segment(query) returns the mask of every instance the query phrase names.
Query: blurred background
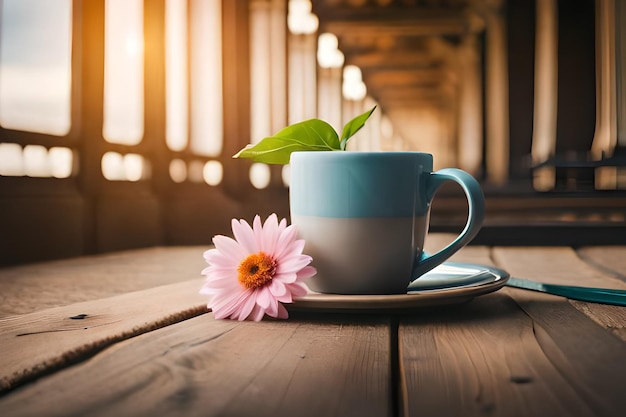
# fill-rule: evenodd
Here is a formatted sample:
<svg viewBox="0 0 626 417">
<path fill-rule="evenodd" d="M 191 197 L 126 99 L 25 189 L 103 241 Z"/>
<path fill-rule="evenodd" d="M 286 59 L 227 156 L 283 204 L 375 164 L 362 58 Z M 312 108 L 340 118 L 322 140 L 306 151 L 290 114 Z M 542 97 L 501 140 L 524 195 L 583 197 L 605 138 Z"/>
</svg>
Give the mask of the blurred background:
<svg viewBox="0 0 626 417">
<path fill-rule="evenodd" d="M 230 234 L 230 219 L 275 213 L 288 218 L 289 166 L 271 166 L 233 159 L 231 155 L 292 123 L 315 117 L 325 120 L 340 131 L 345 122 L 376 105 L 377 110 L 351 143 L 353 150 L 398 150 L 434 153 L 436 169 L 456 166 L 473 174 L 483 184 L 487 206 L 486 224 L 474 243 L 547 245 L 626 244 L 626 2 L 617 0 L 0 0 L 0 266 L 155 245 L 209 245 L 214 234 Z M 463 227 L 468 205 L 459 189 L 451 185 L 437 193 L 431 217 L 431 231 L 457 232 Z"/>
</svg>

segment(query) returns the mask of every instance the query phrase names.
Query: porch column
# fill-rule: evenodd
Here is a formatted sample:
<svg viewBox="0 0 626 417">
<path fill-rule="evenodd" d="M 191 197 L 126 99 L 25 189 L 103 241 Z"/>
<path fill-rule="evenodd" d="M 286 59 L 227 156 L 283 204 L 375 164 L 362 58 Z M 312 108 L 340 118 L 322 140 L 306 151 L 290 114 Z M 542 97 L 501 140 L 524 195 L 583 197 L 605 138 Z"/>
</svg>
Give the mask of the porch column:
<svg viewBox="0 0 626 417">
<path fill-rule="evenodd" d="M 250 0 L 250 65 L 251 87 L 251 143 L 256 143 L 264 138 L 272 135 L 287 125 L 287 0 Z M 284 187 L 280 167 L 256 163 L 251 166 L 250 177 L 252 184 L 257 188 L 265 188 L 270 185 L 277 188 Z"/>
<path fill-rule="evenodd" d="M 458 167 L 474 175 L 478 175 L 482 164 L 483 124 L 482 101 L 482 81 L 480 75 L 480 60 L 476 33 L 470 33 L 463 38 L 459 51 L 458 73 L 461 78 L 460 87 L 460 99 L 458 111 Z"/>
<path fill-rule="evenodd" d="M 557 100 L 557 27 L 556 0 L 536 0 L 536 7 L 535 85 L 534 96 L 534 120 L 531 152 L 533 164 L 541 163 L 554 155 L 556 146 Z M 544 167 L 534 171 L 533 185 L 536 190 L 544 191 L 554 188 L 555 182 L 555 167 Z"/>
<path fill-rule="evenodd" d="M 250 63 L 251 85 L 251 142 L 255 143 L 286 126 L 287 122 L 287 81 L 286 23 L 287 19 L 286 0 L 250 0 Z"/>
<path fill-rule="evenodd" d="M 508 180 L 509 160 L 508 76 L 506 38 L 505 22 L 502 12 L 502 1 L 493 1 L 491 6 L 487 10 L 485 17 L 486 23 L 486 128 L 486 172 L 488 181 L 495 184 L 503 184 Z"/>
<path fill-rule="evenodd" d="M 614 152 L 617 142 L 616 75 L 616 50 L 616 44 L 621 43 L 621 38 L 616 37 L 620 28 L 615 25 L 620 16 L 616 14 L 616 5 L 614 0 L 597 0 L 596 5 L 596 72 L 597 76 L 596 103 L 596 127 L 591 149 L 591 154 L 594 159 L 598 160 L 610 157 Z M 595 189 L 616 189 L 616 167 L 601 167 L 596 169 L 595 182 Z M 622 77 L 621 68 L 617 76 Z"/>
</svg>

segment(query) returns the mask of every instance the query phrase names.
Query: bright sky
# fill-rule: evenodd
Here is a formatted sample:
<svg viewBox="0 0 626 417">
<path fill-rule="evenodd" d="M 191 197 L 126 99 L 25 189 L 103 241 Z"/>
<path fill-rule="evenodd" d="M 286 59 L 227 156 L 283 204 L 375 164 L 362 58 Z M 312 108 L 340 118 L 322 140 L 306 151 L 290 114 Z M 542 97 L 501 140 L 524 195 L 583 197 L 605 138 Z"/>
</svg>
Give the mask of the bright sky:
<svg viewBox="0 0 626 417">
<path fill-rule="evenodd" d="M 0 58 L 3 64 L 16 63 L 34 65 L 49 65 L 54 64 L 65 65 L 64 58 L 62 51 L 67 48 L 67 41 L 70 37 L 71 25 L 67 24 L 71 21 L 71 0 L 2 0 L 2 12 L 0 16 L 2 33 L 0 54 Z"/>
<path fill-rule="evenodd" d="M 3 127 L 44 132 L 62 135 L 68 132 L 70 125 L 71 12 L 71 0 L 3 0 L 0 16 L 0 123 Z"/>
</svg>

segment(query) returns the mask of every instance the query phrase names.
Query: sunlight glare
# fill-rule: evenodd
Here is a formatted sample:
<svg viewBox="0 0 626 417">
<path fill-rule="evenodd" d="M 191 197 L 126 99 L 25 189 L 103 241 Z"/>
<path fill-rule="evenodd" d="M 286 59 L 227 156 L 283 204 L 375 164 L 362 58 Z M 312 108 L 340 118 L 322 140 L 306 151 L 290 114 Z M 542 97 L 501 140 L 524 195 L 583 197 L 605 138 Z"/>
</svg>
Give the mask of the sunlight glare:
<svg viewBox="0 0 626 417">
<path fill-rule="evenodd" d="M 19 144 L 13 143 L 0 143 L 0 175 L 5 176 L 23 176 L 25 173 L 22 148 Z"/>
<path fill-rule="evenodd" d="M 204 180 L 208 185 L 215 186 L 220 184 L 222 180 L 223 176 L 223 169 L 222 164 L 218 161 L 208 161 L 204 166 L 203 172 L 203 176 Z"/>
<path fill-rule="evenodd" d="M 270 169 L 268 165 L 263 163 L 253 163 L 250 168 L 249 175 L 249 179 L 253 186 L 257 189 L 262 189 L 267 188 L 270 182 L 271 178 L 271 174 Z"/>
<path fill-rule="evenodd" d="M 134 182 L 138 181 L 143 178 L 144 170 L 144 159 L 140 154 L 129 153 L 124 156 L 123 160 L 125 179 Z"/>
<path fill-rule="evenodd" d="M 56 178 L 67 178 L 72 175 L 73 167 L 73 162 L 74 156 L 72 151 L 70 148 L 60 147 L 51 147 L 48 152 L 48 157 L 52 176 Z"/>
<path fill-rule="evenodd" d="M 23 150 L 23 155 L 25 174 L 30 177 L 50 177 L 51 173 L 50 164 L 48 158 L 48 151 L 44 146 L 38 145 L 26 145 Z"/>
<path fill-rule="evenodd" d="M 190 0 L 190 47 L 191 51 L 190 68 L 191 79 L 190 83 L 194 88 L 190 91 L 191 97 L 191 123 L 190 130 L 191 134 L 190 147 L 193 152 L 204 156 L 215 157 L 220 155 L 223 145 L 222 60 L 222 43 L 221 0 Z M 202 167 L 200 167 L 200 181 L 202 181 Z"/>
<path fill-rule="evenodd" d="M 101 160 L 101 169 L 104 177 L 108 180 L 113 181 L 117 181 L 124 180 L 125 178 L 123 159 L 122 155 L 116 152 L 106 152 L 103 156 Z"/>
<path fill-rule="evenodd" d="M 187 21 L 187 2 L 178 0 L 166 0 L 166 142 L 169 149 L 173 151 L 182 151 L 188 146 L 188 59 L 187 50 L 188 46 L 187 37 L 188 26 Z"/>
<path fill-rule="evenodd" d="M 143 0 L 105 0 L 105 74 L 103 128 L 103 135 L 108 142 L 130 145 L 138 144 L 142 139 L 144 131 L 144 109 L 143 102 L 144 98 L 143 75 Z"/>
<path fill-rule="evenodd" d="M 187 167 L 185 161 L 177 158 L 172 160 L 169 165 L 169 174 L 172 181 L 176 183 L 183 183 L 187 178 Z"/>
</svg>

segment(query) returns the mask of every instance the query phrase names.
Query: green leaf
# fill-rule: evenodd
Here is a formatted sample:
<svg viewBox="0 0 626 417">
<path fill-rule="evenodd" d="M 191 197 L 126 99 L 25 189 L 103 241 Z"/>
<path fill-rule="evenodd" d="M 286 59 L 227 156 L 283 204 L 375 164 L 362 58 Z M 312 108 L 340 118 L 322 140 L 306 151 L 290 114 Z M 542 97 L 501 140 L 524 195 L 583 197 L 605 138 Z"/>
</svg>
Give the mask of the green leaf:
<svg viewBox="0 0 626 417">
<path fill-rule="evenodd" d="M 339 139 L 337 134 L 331 125 L 326 122 L 319 119 L 310 119 L 305 121 L 293 124 L 284 128 L 272 137 L 289 138 L 302 143 L 314 146 L 320 146 L 325 147 L 329 150 L 339 150 Z"/>
<path fill-rule="evenodd" d="M 237 158 L 249 158 L 256 162 L 261 162 L 271 164 L 289 164 L 291 152 L 300 151 L 328 151 L 345 150 L 348 141 L 357 131 L 361 129 L 376 108 L 376 106 L 369 111 L 354 118 L 344 126 L 341 141 L 335 130 L 326 122 L 319 119 L 311 119 L 288 126 L 281 130 L 273 136 L 267 137 L 254 145 L 248 145 L 232 157 Z"/>
<path fill-rule="evenodd" d="M 306 121 L 301 122 L 288 126 L 277 133 L 273 136 L 265 138 L 255 145 L 249 145 L 233 156 L 235 158 L 249 158 L 256 162 L 261 162 L 271 164 L 288 164 L 291 153 L 295 151 L 327 151 L 340 150 L 340 144 L 336 131 L 327 123 L 318 119 L 311 119 Z"/>
<path fill-rule="evenodd" d="M 356 117 L 347 123 L 344 127 L 342 132 L 340 146 L 341 150 L 345 150 L 348 142 L 351 137 L 363 127 L 365 123 L 377 107 L 376 105 L 372 109 Z"/>
</svg>

